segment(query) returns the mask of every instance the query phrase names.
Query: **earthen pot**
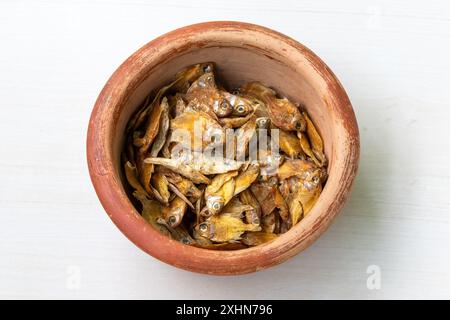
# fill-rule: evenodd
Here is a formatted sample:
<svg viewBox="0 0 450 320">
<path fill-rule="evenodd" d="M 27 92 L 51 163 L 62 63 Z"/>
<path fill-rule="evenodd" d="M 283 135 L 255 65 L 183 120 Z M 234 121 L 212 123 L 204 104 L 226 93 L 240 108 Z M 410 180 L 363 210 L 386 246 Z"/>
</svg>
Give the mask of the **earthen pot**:
<svg viewBox="0 0 450 320">
<path fill-rule="evenodd" d="M 300 43 L 280 33 L 257 25 L 229 21 L 200 23 L 172 31 L 150 42 L 128 58 L 113 74 L 98 97 L 90 119 L 87 141 L 87 156 L 90 175 L 97 194 L 104 208 L 117 227 L 137 246 L 155 258 L 177 267 L 196 272 L 220 275 L 233 275 L 253 272 L 278 264 L 295 255 L 307 247 L 323 233 L 341 210 L 349 194 L 357 170 L 359 158 L 359 133 L 354 113 L 346 93 L 336 77 L 320 58 Z M 276 240 L 260 246 L 234 251 L 215 251 L 184 245 L 157 232 L 140 216 L 125 192 L 120 164 L 120 155 L 124 140 L 124 130 L 130 117 L 149 92 L 167 83 L 181 69 L 194 63 L 215 61 L 221 78 L 229 88 L 235 88 L 244 82 L 259 80 L 272 87 L 279 93 L 304 106 L 317 126 L 324 141 L 326 155 L 329 161 L 328 172 L 329 176 L 323 191 L 314 207 L 304 219 Z"/>
</svg>

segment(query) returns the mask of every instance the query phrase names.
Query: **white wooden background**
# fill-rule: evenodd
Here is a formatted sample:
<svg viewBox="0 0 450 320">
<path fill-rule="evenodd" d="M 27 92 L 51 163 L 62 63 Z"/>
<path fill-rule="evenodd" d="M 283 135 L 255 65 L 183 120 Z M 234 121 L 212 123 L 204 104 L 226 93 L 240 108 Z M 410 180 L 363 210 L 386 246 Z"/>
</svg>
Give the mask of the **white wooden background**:
<svg viewBox="0 0 450 320">
<path fill-rule="evenodd" d="M 240 1 L 180 0 L 146 1 L 142 0 L 74 1 L 51 0 L 34 1 L 0 0 L 0 298 L 174 298 L 178 299 L 235 298 L 355 298 L 368 299 L 391 298 L 450 298 L 450 5 L 448 1 Z M 141 252 L 118 231 L 100 206 L 89 179 L 85 157 L 85 140 L 89 116 L 97 95 L 115 68 L 135 50 L 158 35 L 184 25 L 209 20 L 239 20 L 261 24 L 285 33 L 310 47 L 336 72 L 351 98 L 360 126 L 362 149 L 360 170 L 353 193 L 344 211 L 325 235 L 306 251 L 280 266 L 254 274 L 235 277 L 217 277 L 194 274 L 168 266 Z M 370 290 L 367 286 L 367 267 L 377 265 L 381 271 L 381 289 Z"/>
</svg>

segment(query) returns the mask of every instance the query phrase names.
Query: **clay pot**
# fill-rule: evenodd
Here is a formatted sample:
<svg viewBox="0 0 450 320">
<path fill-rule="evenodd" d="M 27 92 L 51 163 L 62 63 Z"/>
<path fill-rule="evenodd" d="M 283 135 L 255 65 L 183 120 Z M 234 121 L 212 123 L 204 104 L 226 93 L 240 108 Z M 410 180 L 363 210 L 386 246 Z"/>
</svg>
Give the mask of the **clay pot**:
<svg viewBox="0 0 450 320">
<path fill-rule="evenodd" d="M 196 272 L 221 275 L 233 275 L 253 272 L 278 264 L 295 255 L 307 247 L 323 233 L 341 210 L 349 194 L 357 170 L 359 158 L 359 134 L 354 112 L 345 91 L 331 70 L 311 51 L 296 41 L 280 33 L 260 26 L 237 22 L 208 22 L 189 26 L 168 33 L 148 43 L 125 61 L 113 74 L 98 97 L 90 119 L 87 141 L 87 157 L 91 178 L 98 196 L 104 208 L 117 227 L 137 246 L 155 258 L 177 267 Z M 323 137 L 326 155 L 329 161 L 328 172 L 329 176 L 322 194 L 308 216 L 286 233 L 270 243 L 246 249 L 233 251 L 215 251 L 184 245 L 159 233 L 143 220 L 132 204 L 125 191 L 120 164 L 120 154 L 124 141 L 124 131 L 129 118 L 150 91 L 156 89 L 169 82 L 176 72 L 190 64 L 212 61 L 218 65 L 218 73 L 229 89 L 248 81 L 255 80 L 262 81 L 290 99 L 304 105 Z"/>
</svg>

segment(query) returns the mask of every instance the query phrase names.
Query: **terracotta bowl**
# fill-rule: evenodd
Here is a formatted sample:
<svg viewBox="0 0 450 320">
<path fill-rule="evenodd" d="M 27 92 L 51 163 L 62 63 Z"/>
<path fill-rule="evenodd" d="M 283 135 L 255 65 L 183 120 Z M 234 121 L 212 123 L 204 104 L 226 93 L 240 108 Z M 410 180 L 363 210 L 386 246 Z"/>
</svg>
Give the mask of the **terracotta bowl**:
<svg viewBox="0 0 450 320">
<path fill-rule="evenodd" d="M 300 43 L 280 33 L 260 26 L 237 22 L 209 22 L 188 26 L 168 33 L 148 43 L 125 61 L 113 74 L 98 97 L 90 119 L 87 141 L 87 156 L 90 175 L 97 194 L 104 208 L 117 227 L 137 246 L 154 257 L 171 265 L 191 271 L 209 274 L 224 275 L 242 274 L 256 271 L 278 264 L 295 255 L 307 247 L 323 233 L 341 210 L 349 194 L 357 170 L 359 158 L 359 133 L 354 113 L 346 93 L 336 77 L 320 58 Z M 290 99 L 304 105 L 321 133 L 325 144 L 325 150 L 329 163 L 329 178 L 317 203 L 307 216 L 290 230 L 274 241 L 260 246 L 234 251 L 214 251 L 185 245 L 161 235 L 142 219 L 125 192 L 120 164 L 120 155 L 123 144 L 125 126 L 130 117 L 149 92 L 169 82 L 176 72 L 189 65 L 213 60 L 217 65 L 220 76 L 230 88 L 237 87 L 244 82 L 255 80 L 262 81 Z"/>
</svg>

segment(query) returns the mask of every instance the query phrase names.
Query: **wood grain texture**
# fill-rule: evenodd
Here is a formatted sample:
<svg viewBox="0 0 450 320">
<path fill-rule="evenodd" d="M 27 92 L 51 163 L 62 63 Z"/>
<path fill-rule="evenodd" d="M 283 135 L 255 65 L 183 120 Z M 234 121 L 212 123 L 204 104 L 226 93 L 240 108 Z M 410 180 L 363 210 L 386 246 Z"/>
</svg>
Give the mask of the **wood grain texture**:
<svg viewBox="0 0 450 320">
<path fill-rule="evenodd" d="M 157 4 L 140 1 L 1 1 L 0 6 L 0 88 L 2 97 L 0 127 L 3 138 L 0 165 L 0 298 L 340 298 L 450 298 L 450 197 L 450 128 L 449 55 L 450 5 L 443 0 L 425 4 L 411 1 L 340 1 L 285 1 L 209 2 L 165 1 Z M 255 274 L 230 278 L 205 277 L 168 267 L 143 253 L 122 236 L 104 213 L 90 184 L 85 161 L 85 139 L 89 116 L 97 95 L 112 72 L 129 54 L 153 38 L 176 27 L 207 20 L 240 20 L 261 24 L 280 31 L 300 41 L 312 49 L 332 68 L 346 88 L 358 118 L 362 144 L 359 175 L 351 197 L 343 213 L 319 240 L 300 255 L 277 267 Z M 378 265 L 381 269 L 381 290 L 369 290 L 366 285 L 368 265 Z M 80 287 L 70 285 L 74 270 L 80 271 Z"/>
</svg>

